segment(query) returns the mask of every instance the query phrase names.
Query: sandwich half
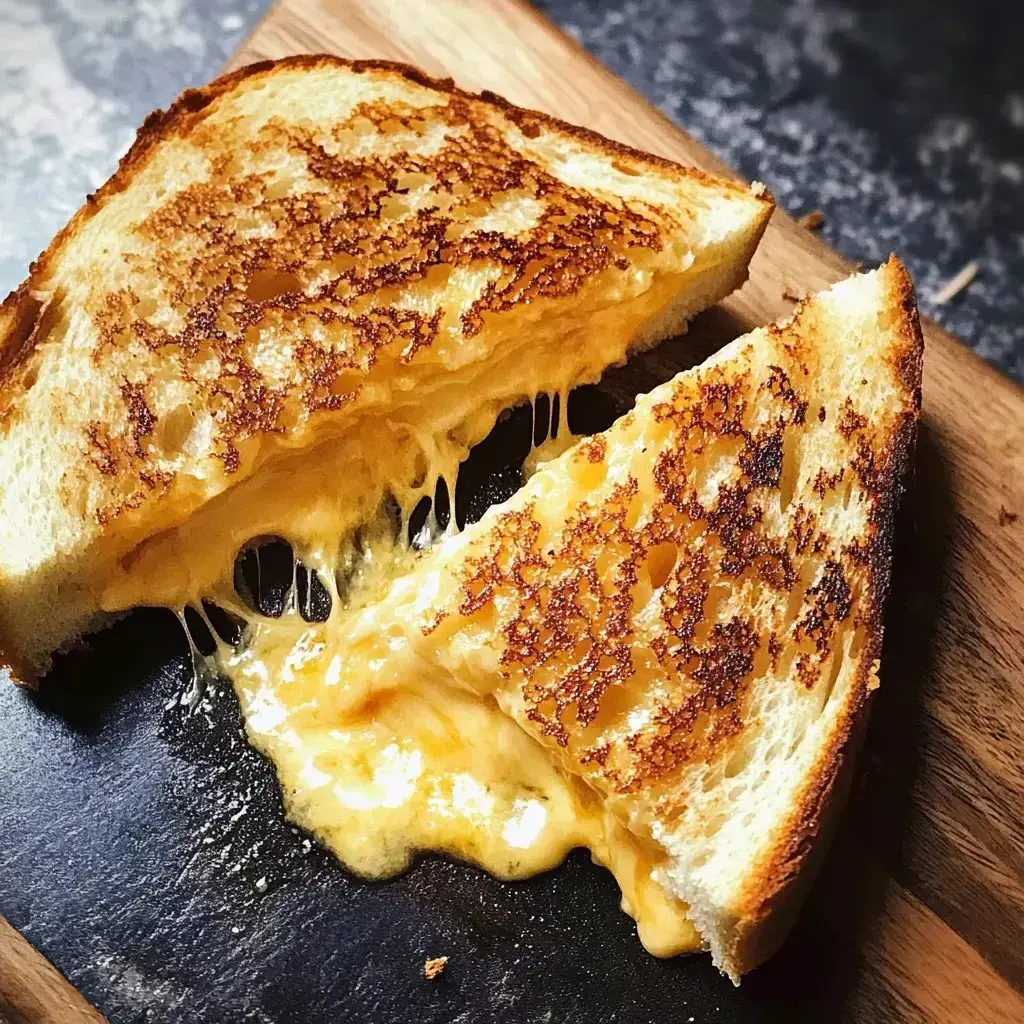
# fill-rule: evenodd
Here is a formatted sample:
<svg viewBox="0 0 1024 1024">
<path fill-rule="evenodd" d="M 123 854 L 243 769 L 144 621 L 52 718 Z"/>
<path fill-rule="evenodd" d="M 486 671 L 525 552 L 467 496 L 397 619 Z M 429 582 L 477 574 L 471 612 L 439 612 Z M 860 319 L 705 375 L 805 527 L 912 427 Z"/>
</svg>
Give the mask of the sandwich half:
<svg viewBox="0 0 1024 1024">
<path fill-rule="evenodd" d="M 844 281 L 802 303 L 790 319 L 739 338 L 703 364 L 639 398 L 634 409 L 604 433 L 585 439 L 540 469 L 516 495 L 460 534 L 446 537 L 382 598 L 350 617 L 335 641 L 341 685 L 321 691 L 318 715 L 330 722 L 410 680 L 447 679 L 467 691 L 493 699 L 569 775 L 584 782 L 616 820 L 649 848 L 652 877 L 686 912 L 718 966 L 734 980 L 769 956 L 782 941 L 813 875 L 845 791 L 871 693 L 877 686 L 894 514 L 914 441 L 919 410 L 923 346 L 911 281 L 895 257 L 879 269 Z"/>
<path fill-rule="evenodd" d="M 230 577 L 239 547 L 255 535 L 282 535 L 311 558 L 334 559 L 339 539 L 390 495 L 407 511 L 438 476 L 449 477 L 506 406 L 595 379 L 631 351 L 682 331 L 691 316 L 738 287 L 773 206 L 766 194 L 640 153 L 488 94 L 472 95 L 402 65 L 314 56 L 254 65 L 182 96 L 167 112 L 151 115 L 119 168 L 33 264 L 29 279 L 0 306 L 0 656 L 22 682 L 46 672 L 52 652 L 115 613 L 138 604 L 182 606 Z"/>
</svg>

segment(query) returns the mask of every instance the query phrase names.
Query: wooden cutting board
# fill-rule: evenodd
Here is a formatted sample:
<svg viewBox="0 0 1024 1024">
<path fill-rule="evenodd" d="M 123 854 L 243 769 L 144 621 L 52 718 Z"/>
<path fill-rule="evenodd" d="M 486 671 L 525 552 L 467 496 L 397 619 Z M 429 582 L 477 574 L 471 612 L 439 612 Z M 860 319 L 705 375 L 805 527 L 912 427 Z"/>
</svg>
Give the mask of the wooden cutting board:
<svg viewBox="0 0 1024 1024">
<path fill-rule="evenodd" d="M 927 323 L 923 420 L 916 474 L 900 529 L 882 680 L 857 792 L 802 927 L 781 956 L 811 956 L 819 943 L 841 943 L 849 948 L 849 969 L 843 977 L 810 978 L 808 984 L 843 990 L 844 1012 L 857 1019 L 1024 1021 L 1024 752 L 1024 393 L 935 324 Z M 641 148 L 718 173 L 734 173 L 529 6 L 515 0 L 281 0 L 242 47 L 232 66 L 300 52 L 329 51 L 350 57 L 404 60 L 473 90 L 487 89 Z M 749 284 L 723 305 L 727 314 L 701 326 L 702 342 L 718 343 L 792 310 L 790 295 L 815 290 L 847 274 L 851 267 L 782 211 L 777 212 L 753 262 Z M 765 992 L 773 1002 L 785 993 Z"/>
<path fill-rule="evenodd" d="M 1024 393 L 934 324 L 927 324 L 923 415 L 915 476 L 899 524 L 882 678 L 859 780 L 831 855 L 794 935 L 772 966 L 744 980 L 745 994 L 781 1019 L 817 1019 L 1011 1022 L 1024 1020 L 1024 602 Z M 243 46 L 231 66 L 302 52 L 330 51 L 350 57 L 402 59 L 472 89 L 488 89 L 625 142 L 718 173 L 733 173 L 531 8 L 518 0 L 280 0 Z M 791 311 L 792 297 L 836 281 L 852 268 L 780 210 L 773 219 L 742 291 L 699 321 L 684 343 L 664 345 L 640 366 L 612 378 L 612 392 L 648 387 L 734 336 Z M 0 931 L 0 1014 L 27 1021 L 98 1020 L 61 987 L 63 981 L 9 929 Z"/>
</svg>

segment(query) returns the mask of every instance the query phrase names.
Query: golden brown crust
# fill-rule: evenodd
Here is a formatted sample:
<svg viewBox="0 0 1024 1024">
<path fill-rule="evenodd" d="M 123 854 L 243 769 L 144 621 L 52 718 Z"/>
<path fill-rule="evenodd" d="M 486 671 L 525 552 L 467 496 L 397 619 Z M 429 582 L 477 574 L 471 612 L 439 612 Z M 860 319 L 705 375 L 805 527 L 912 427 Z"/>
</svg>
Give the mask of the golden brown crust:
<svg viewBox="0 0 1024 1024">
<path fill-rule="evenodd" d="M 893 526 L 902 482 L 912 462 L 917 418 L 920 409 L 924 346 L 913 284 L 905 269 L 893 255 L 884 270 L 899 343 L 893 355 L 893 370 L 907 400 L 908 411 L 901 415 L 883 451 L 871 461 L 868 484 L 874 499 L 872 518 L 875 527 L 868 551 L 861 554 L 868 564 L 869 592 L 863 604 L 867 640 L 861 653 L 857 678 L 828 745 L 806 782 L 791 819 L 780 829 L 781 841 L 767 856 L 764 866 L 755 872 L 739 906 L 733 909 L 738 919 L 735 948 L 730 951 L 735 975 L 745 973 L 772 955 L 786 937 L 823 858 L 852 781 L 856 755 L 866 729 L 871 694 L 877 686 L 877 667 L 881 656 L 884 606 L 889 584 Z"/>
<path fill-rule="evenodd" d="M 381 71 L 396 74 L 415 84 L 469 100 L 484 102 L 501 110 L 525 132 L 544 129 L 563 131 L 610 155 L 633 159 L 679 177 L 687 177 L 746 195 L 752 194 L 746 186 L 710 175 L 604 137 L 585 127 L 573 125 L 550 115 L 517 106 L 488 90 L 477 94 L 456 87 L 452 78 L 433 78 L 409 64 L 384 60 L 351 60 L 330 54 L 304 54 L 250 64 L 216 79 L 204 87 L 185 90 L 166 111 L 157 110 L 148 115 L 114 174 L 94 193 L 88 195 L 85 203 L 31 265 L 28 279 L 0 304 L 0 370 L 0 388 L 7 384 L 9 369 L 26 358 L 32 348 L 27 336 L 32 331 L 10 333 L 6 325 L 12 321 L 17 325 L 29 322 L 25 314 L 27 298 L 35 286 L 45 279 L 49 264 L 67 241 L 115 195 L 127 189 L 154 149 L 164 140 L 185 135 L 205 117 L 205 111 L 213 102 L 247 80 L 291 68 L 340 67 L 354 72 Z M 774 200 L 766 190 L 757 195 L 769 208 Z"/>
<path fill-rule="evenodd" d="M 99 274 L 75 302 L 92 321 L 97 341 L 91 356 L 100 378 L 124 377 L 119 402 L 80 427 L 82 456 L 66 469 L 61 493 L 79 494 L 87 516 L 103 526 L 169 493 L 179 470 L 180 442 L 188 433 L 188 406 L 212 415 L 209 451 L 229 477 L 240 469 L 245 444 L 261 436 L 289 434 L 314 414 L 337 411 L 358 400 L 371 376 L 426 357 L 446 331 L 473 338 L 488 317 L 534 301 L 572 296 L 608 268 L 624 271 L 638 250 L 659 251 L 691 212 L 670 204 L 627 201 L 567 185 L 538 160 L 520 152 L 480 113 L 479 103 L 498 111 L 530 137 L 551 129 L 579 138 L 591 148 L 662 177 L 708 182 L 718 190 L 750 196 L 746 189 L 644 154 L 539 113 L 522 110 L 491 94 L 474 95 L 404 65 L 319 55 L 251 65 L 181 96 L 167 111 L 151 114 L 113 177 L 95 193 L 33 265 L 29 279 L 0 309 L 0 386 L 0 417 L 24 389 L 38 340 L 46 334 L 42 311 L 57 303 L 36 297 L 52 287 L 62 250 L 115 196 L 131 187 L 163 142 L 184 141 L 212 161 L 210 178 L 180 187 L 136 223 L 117 229 L 126 251 L 117 255 L 118 287 Z M 387 73 L 436 91 L 442 102 L 420 108 L 397 102 L 361 103 L 349 116 L 326 127 L 329 145 L 311 129 L 270 117 L 256 130 L 240 125 L 234 149 L 203 124 L 234 89 L 297 68 Z M 468 306 L 423 312 L 394 298 L 409 286 L 444 287 L 445 275 L 484 266 L 492 276 Z M 423 133 L 441 127 L 445 140 L 437 151 L 353 156 L 343 139 L 368 122 L 380 132 Z M 533 225 L 510 232 L 479 226 L 481 213 L 511 194 L 530 203 Z M 304 186 L 293 192 L 259 161 L 267 154 L 293 157 L 304 166 Z M 154 377 L 182 382 L 189 393 L 166 422 L 157 415 Z M 430 202 L 414 209 L 402 205 L 412 180 L 432 180 Z M 265 334 L 288 365 L 267 372 Z M 260 219 L 274 230 L 265 242 L 250 224 Z M 243 171 L 237 147 L 244 147 L 248 163 Z"/>
</svg>

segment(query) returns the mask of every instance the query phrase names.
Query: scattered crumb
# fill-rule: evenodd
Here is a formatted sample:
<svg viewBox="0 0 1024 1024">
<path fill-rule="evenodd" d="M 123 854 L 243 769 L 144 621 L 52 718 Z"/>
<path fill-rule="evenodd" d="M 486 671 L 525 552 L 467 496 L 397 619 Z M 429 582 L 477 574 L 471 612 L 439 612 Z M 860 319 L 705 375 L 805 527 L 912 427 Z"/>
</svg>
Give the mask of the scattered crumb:
<svg viewBox="0 0 1024 1024">
<path fill-rule="evenodd" d="M 869 693 L 878 689 L 880 685 L 878 674 L 881 662 L 877 659 L 870 664 L 866 687 Z"/>
<path fill-rule="evenodd" d="M 999 510 L 998 521 L 1000 526 L 1005 526 L 1010 525 L 1017 521 L 1019 514 L 1014 512 L 1010 511 L 1001 505 Z"/>
<path fill-rule="evenodd" d="M 756 180 L 752 182 L 751 181 L 750 190 L 754 196 L 759 198 L 767 195 L 768 191 L 767 186 L 761 181 Z"/>
<path fill-rule="evenodd" d="M 448 956 L 442 956 L 434 958 L 430 958 L 425 961 L 423 971 L 425 978 L 430 981 L 436 980 L 445 970 L 448 960 Z"/>
<path fill-rule="evenodd" d="M 935 304 L 943 304 L 948 302 L 968 286 L 975 278 L 979 270 L 978 261 L 971 261 L 933 295 L 932 300 Z"/>
<path fill-rule="evenodd" d="M 793 302 L 802 302 L 807 296 L 807 291 L 784 281 L 782 288 L 782 297 L 787 300 Z"/>
<path fill-rule="evenodd" d="M 802 227 L 811 231 L 817 231 L 825 224 L 825 217 L 823 213 L 819 208 L 806 213 L 799 217 L 797 223 Z"/>
</svg>

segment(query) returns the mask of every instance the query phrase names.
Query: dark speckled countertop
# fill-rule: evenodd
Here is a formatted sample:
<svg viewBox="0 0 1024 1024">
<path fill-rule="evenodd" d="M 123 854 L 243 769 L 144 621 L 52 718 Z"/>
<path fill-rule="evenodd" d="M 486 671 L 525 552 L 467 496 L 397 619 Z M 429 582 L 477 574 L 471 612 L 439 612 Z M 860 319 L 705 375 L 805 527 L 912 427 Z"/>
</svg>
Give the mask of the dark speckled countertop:
<svg viewBox="0 0 1024 1024">
<path fill-rule="evenodd" d="M 874 264 L 896 249 L 913 270 L 924 309 L 990 360 L 1024 381 L 1024 4 L 1015 0 L 646 0 L 539 0 L 540 7 L 602 60 L 747 177 L 763 179 L 792 213 L 822 209 L 824 238 L 853 260 Z M 18 284 L 32 259 L 90 191 L 107 176 L 148 110 L 167 104 L 181 88 L 210 79 L 268 6 L 267 0 L 0 0 L 0 293 Z M 930 297 L 971 260 L 980 268 L 974 282 L 951 302 L 937 306 Z"/>
</svg>

